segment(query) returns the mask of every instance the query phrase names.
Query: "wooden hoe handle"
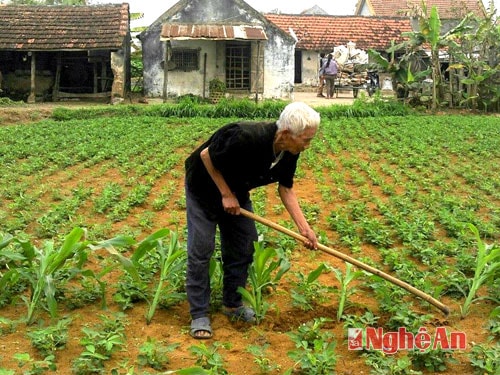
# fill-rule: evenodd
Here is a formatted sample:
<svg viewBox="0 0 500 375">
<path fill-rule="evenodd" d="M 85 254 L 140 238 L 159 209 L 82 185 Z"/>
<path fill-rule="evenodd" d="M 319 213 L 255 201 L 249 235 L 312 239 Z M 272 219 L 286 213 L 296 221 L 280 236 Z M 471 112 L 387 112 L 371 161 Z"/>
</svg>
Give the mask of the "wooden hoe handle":
<svg viewBox="0 0 500 375">
<path fill-rule="evenodd" d="M 451 309 L 436 299 L 429 295 L 405 282 L 353 258 L 340 252 L 318 243 L 318 249 L 324 252 L 334 256 L 358 267 L 372 274 L 379 276 L 388 281 L 406 290 L 433 305 L 443 312 L 447 317 Z M 240 213 L 244 216 L 290 236 L 303 243 L 308 242 L 307 238 L 278 224 L 257 215 L 240 207 Z"/>
</svg>

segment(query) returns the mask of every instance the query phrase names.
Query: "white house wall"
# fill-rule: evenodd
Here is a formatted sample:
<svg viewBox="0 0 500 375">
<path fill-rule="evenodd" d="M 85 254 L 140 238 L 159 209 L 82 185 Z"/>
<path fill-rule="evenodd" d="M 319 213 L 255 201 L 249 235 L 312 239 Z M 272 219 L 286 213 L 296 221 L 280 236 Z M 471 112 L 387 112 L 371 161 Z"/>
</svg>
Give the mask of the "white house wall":
<svg viewBox="0 0 500 375">
<path fill-rule="evenodd" d="M 289 98 L 293 91 L 294 81 L 294 66 L 295 68 L 294 55 L 295 45 L 284 39 L 278 34 L 268 30 L 268 40 L 265 44 L 264 53 L 264 89 L 263 94 L 264 98 Z"/>
<path fill-rule="evenodd" d="M 205 79 L 205 96 L 209 96 L 208 88 L 210 79 L 218 75 L 217 68 L 221 64 L 217 64 L 217 43 L 213 41 L 199 40 L 191 40 L 187 41 L 172 41 L 172 48 L 199 49 L 199 69 L 185 72 L 181 70 L 168 70 L 168 80 L 167 85 L 169 97 L 180 96 L 190 94 L 203 96 L 204 81 Z M 204 63 L 206 53 L 206 74 L 204 74 Z M 162 70 L 160 80 L 163 84 L 163 72 Z"/>
</svg>

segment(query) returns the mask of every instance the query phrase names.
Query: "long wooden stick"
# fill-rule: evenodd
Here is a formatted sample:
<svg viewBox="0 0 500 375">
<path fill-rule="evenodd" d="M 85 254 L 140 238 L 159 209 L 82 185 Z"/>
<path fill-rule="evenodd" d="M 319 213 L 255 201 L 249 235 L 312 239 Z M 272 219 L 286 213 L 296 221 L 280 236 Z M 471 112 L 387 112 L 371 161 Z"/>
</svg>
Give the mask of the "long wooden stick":
<svg viewBox="0 0 500 375">
<path fill-rule="evenodd" d="M 318 243 L 318 249 L 354 265 L 361 269 L 378 276 L 402 288 L 419 297 L 438 308 L 447 316 L 451 312 L 449 308 L 438 300 L 405 282 L 353 258 L 340 252 Z M 308 241 L 307 238 L 278 224 L 257 215 L 240 207 L 240 213 L 244 216 L 290 236 L 304 243 Z"/>
</svg>

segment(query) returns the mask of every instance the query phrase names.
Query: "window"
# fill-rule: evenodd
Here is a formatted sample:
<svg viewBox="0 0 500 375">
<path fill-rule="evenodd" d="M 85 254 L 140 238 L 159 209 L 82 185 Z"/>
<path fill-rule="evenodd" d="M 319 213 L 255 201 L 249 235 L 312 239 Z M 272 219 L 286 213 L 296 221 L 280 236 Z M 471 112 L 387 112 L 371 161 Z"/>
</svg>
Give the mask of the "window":
<svg viewBox="0 0 500 375">
<path fill-rule="evenodd" d="M 234 89 L 238 90 L 245 89 L 250 89 L 250 72 L 251 48 L 250 43 L 228 43 L 226 46 L 226 84 L 229 89 Z"/>
<path fill-rule="evenodd" d="M 172 69 L 186 71 L 191 71 L 199 69 L 199 49 L 182 49 L 176 48 L 172 49 L 172 53 L 170 61 L 172 64 Z"/>
</svg>

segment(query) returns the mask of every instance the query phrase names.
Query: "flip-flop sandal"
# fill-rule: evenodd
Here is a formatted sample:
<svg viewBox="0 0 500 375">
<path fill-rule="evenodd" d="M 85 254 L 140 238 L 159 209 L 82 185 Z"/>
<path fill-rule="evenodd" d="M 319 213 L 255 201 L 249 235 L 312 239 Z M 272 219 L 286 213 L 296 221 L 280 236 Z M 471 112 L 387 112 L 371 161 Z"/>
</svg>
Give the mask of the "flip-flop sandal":
<svg viewBox="0 0 500 375">
<path fill-rule="evenodd" d="M 212 338 L 213 334 L 212 333 L 212 329 L 210 323 L 210 318 L 208 317 L 203 317 L 195 319 L 191 322 L 190 334 L 193 338 L 198 339 L 208 339 Z M 198 334 L 202 332 L 208 333 L 208 335 L 200 335 Z"/>
<path fill-rule="evenodd" d="M 242 305 L 234 309 L 227 308 L 223 311 L 224 315 L 228 316 L 231 320 L 236 321 L 241 321 L 245 322 L 252 323 L 256 321 L 255 314 L 254 310 L 252 308 L 245 306 Z"/>
</svg>

